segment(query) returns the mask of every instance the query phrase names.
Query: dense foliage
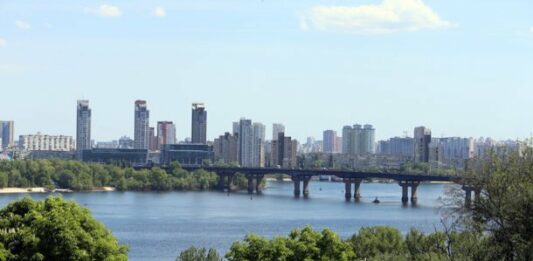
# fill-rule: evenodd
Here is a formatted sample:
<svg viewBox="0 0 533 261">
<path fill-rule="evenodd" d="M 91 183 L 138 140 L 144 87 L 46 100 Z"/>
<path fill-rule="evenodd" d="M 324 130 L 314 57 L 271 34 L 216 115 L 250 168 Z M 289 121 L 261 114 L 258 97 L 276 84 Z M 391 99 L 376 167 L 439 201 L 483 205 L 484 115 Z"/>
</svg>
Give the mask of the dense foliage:
<svg viewBox="0 0 533 261">
<path fill-rule="evenodd" d="M 216 250 L 212 249 L 207 250 L 204 248 L 199 249 L 199 248 L 192 247 L 182 252 L 181 252 L 180 256 L 175 260 L 178 261 L 221 261 L 223 260 Z"/>
<path fill-rule="evenodd" d="M 218 178 L 216 174 L 200 170 L 189 172 L 181 168 L 179 164 L 172 164 L 170 173 L 160 168 L 137 170 L 113 165 L 91 164 L 78 161 L 53 160 L 28 160 L 0 161 L 0 188 L 7 187 L 32 187 L 63 188 L 77 190 L 89 190 L 95 187 L 110 186 L 115 187 L 119 190 L 128 190 L 143 191 L 154 190 L 158 191 L 179 190 L 210 190 L 215 188 L 218 183 Z M 242 189 L 247 179 L 242 175 L 237 175 L 234 180 L 237 189 Z"/>
<path fill-rule="evenodd" d="M 71 201 L 66 201 L 59 197 L 50 197 L 43 201 L 37 201 L 27 198 L 12 203 L 0 211 L 0 260 L 127 260 L 127 247 L 120 245 L 113 235 L 100 223 L 93 218 L 88 210 Z"/>
</svg>

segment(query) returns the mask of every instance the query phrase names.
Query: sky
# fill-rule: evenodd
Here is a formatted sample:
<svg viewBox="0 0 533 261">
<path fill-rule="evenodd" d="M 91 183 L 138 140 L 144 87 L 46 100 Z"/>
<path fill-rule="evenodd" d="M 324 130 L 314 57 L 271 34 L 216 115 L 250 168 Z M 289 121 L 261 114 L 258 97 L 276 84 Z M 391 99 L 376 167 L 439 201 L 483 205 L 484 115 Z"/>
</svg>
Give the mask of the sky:
<svg viewBox="0 0 533 261">
<path fill-rule="evenodd" d="M 412 133 L 414 127 L 423 125 L 432 129 L 434 136 L 491 137 L 498 139 L 511 139 L 532 137 L 533 126 L 533 0 L 364 0 L 220 0 L 96 1 L 62 0 L 54 1 L 0 0 L 0 120 L 15 120 L 16 135 L 40 133 L 75 136 L 77 99 L 89 99 L 92 110 L 92 138 L 98 141 L 115 140 L 124 135 L 133 136 L 134 100 L 147 100 L 152 127 L 157 121 L 170 120 L 176 124 L 178 140 L 190 136 L 191 102 L 204 102 L 208 112 L 208 140 L 232 130 L 232 122 L 244 117 L 266 124 L 268 137 L 274 122 L 286 124 L 286 134 L 303 141 L 309 136 L 321 139 L 323 130 L 332 129 L 341 132 L 343 125 L 374 124 L 377 140 Z"/>
</svg>

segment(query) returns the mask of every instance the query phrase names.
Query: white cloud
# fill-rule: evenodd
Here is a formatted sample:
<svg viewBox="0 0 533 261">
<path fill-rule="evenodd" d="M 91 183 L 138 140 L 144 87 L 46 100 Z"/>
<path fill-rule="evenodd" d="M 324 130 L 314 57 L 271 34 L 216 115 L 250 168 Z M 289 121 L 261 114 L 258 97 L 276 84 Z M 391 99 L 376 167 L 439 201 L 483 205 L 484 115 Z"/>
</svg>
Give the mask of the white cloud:
<svg viewBox="0 0 533 261">
<path fill-rule="evenodd" d="M 166 15 L 166 11 L 161 7 L 159 6 L 155 8 L 152 14 L 155 16 L 160 17 L 165 17 Z"/>
<path fill-rule="evenodd" d="M 7 41 L 3 38 L 0 38 L 0 48 L 5 47 L 7 45 Z"/>
<path fill-rule="evenodd" d="M 122 13 L 120 9 L 116 6 L 109 5 L 105 4 L 101 5 L 95 10 L 93 9 L 85 9 L 85 12 L 102 16 L 109 17 L 118 17 L 122 15 Z"/>
<path fill-rule="evenodd" d="M 533 34 L 533 27 L 531 27 L 530 29 L 530 33 L 531 31 Z"/>
<path fill-rule="evenodd" d="M 307 12 L 300 24 L 301 29 L 309 28 L 322 31 L 338 31 L 354 33 L 379 34 L 403 31 L 416 31 L 426 29 L 434 29 L 447 28 L 453 26 L 453 24 L 443 19 L 421 0 L 383 0 L 382 4 L 372 5 L 350 6 L 316 6 Z"/>
<path fill-rule="evenodd" d="M 15 23 L 15 24 L 19 29 L 26 30 L 31 28 L 30 24 L 24 21 L 18 20 Z"/>
</svg>

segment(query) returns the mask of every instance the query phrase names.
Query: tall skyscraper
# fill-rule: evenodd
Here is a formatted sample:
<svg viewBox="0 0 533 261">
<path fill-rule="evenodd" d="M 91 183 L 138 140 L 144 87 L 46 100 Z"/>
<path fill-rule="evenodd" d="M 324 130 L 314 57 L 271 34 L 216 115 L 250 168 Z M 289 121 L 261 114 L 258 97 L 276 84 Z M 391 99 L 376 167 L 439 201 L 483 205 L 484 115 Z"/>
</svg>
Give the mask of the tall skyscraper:
<svg viewBox="0 0 533 261">
<path fill-rule="evenodd" d="M 432 139 L 431 138 L 431 130 L 425 127 L 421 126 L 422 127 L 416 127 L 414 130 L 414 161 L 417 162 L 427 162 L 429 161 L 429 157 L 430 149 L 429 147 Z"/>
<path fill-rule="evenodd" d="M 13 145 L 14 145 L 14 121 L 0 121 L 0 148 L 4 150 Z"/>
<path fill-rule="evenodd" d="M 157 134 L 159 147 L 166 144 L 175 144 L 176 142 L 176 130 L 175 126 L 172 121 L 159 121 L 157 124 Z"/>
<path fill-rule="evenodd" d="M 192 130 L 191 137 L 192 143 L 197 143 L 206 144 L 207 142 L 206 134 L 207 128 L 207 112 L 203 103 L 192 103 Z"/>
<path fill-rule="evenodd" d="M 264 167 L 265 165 L 264 158 L 264 152 L 265 132 L 266 128 L 264 124 L 255 122 L 257 123 L 253 123 L 253 159 L 254 163 L 253 166 L 256 167 Z"/>
<path fill-rule="evenodd" d="M 336 150 L 337 136 L 337 132 L 333 130 L 327 130 L 323 132 L 323 151 L 326 153 L 334 153 L 338 150 Z"/>
<path fill-rule="evenodd" d="M 225 164 L 234 163 L 238 163 L 239 161 L 238 146 L 239 142 L 238 134 L 231 134 L 227 132 L 225 134 L 220 136 L 214 140 L 214 146 L 213 144 L 215 156 L 215 160 L 222 160 Z"/>
<path fill-rule="evenodd" d="M 279 123 L 274 123 L 273 126 L 273 130 L 272 135 L 273 133 L 272 140 L 277 140 L 278 138 L 278 134 L 282 132 L 285 133 L 285 126 L 283 124 Z"/>
<path fill-rule="evenodd" d="M 149 141 L 149 110 L 147 109 L 147 105 L 146 101 L 142 100 L 135 101 L 134 122 L 134 149 L 148 149 Z"/>
<path fill-rule="evenodd" d="M 238 138 L 239 136 L 239 164 L 243 167 L 253 167 L 254 163 L 253 162 L 253 129 L 251 120 L 242 118 L 240 122 Z"/>
<path fill-rule="evenodd" d="M 78 100 L 77 105 L 77 118 L 76 139 L 76 143 L 77 155 L 78 159 L 81 159 L 82 151 L 86 149 L 91 149 L 91 110 L 89 107 L 89 100 Z"/>
</svg>

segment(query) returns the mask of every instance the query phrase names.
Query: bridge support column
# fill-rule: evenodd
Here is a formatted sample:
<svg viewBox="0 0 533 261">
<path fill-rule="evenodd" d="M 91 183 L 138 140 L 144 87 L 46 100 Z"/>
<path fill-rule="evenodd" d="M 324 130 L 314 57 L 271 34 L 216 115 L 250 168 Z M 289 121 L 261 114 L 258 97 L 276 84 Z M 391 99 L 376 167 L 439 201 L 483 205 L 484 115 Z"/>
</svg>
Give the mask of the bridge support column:
<svg viewBox="0 0 533 261">
<path fill-rule="evenodd" d="M 411 182 L 411 202 L 412 204 L 416 204 L 417 202 L 417 188 L 420 182 L 416 181 L 412 181 L 414 182 Z"/>
<path fill-rule="evenodd" d="M 307 177 L 303 177 L 303 194 L 305 198 L 306 196 L 306 199 L 309 195 L 309 187 L 308 189 L 309 182 L 311 178 L 310 176 L 305 176 Z"/>
<path fill-rule="evenodd" d="M 256 176 L 256 178 L 255 189 L 257 194 L 261 194 L 262 193 L 261 188 L 261 184 L 264 176 L 263 175 L 260 175 Z"/>
<path fill-rule="evenodd" d="M 407 204 L 408 202 L 408 186 L 407 182 L 401 180 L 400 185 L 402 188 L 402 198 L 401 200 L 403 204 Z"/>
<path fill-rule="evenodd" d="M 360 186 L 362 181 L 362 179 L 354 179 L 354 198 L 356 202 L 359 202 L 361 198 L 360 190 Z"/>
<path fill-rule="evenodd" d="M 221 175 L 217 176 L 219 177 L 218 183 L 217 187 L 218 185 L 218 190 L 223 191 L 224 191 L 225 187 L 225 177 L 226 179 L 225 175 Z"/>
<path fill-rule="evenodd" d="M 254 181 L 254 177 L 251 175 L 249 175 L 247 176 L 248 184 L 247 188 L 248 194 L 253 194 L 254 190 L 253 181 Z"/>
<path fill-rule="evenodd" d="M 346 178 L 344 179 L 345 187 L 345 197 L 346 201 L 350 201 L 352 196 L 351 189 L 352 182 L 351 179 Z"/>
<path fill-rule="evenodd" d="M 300 177 L 296 176 L 293 176 L 292 179 L 294 183 L 294 196 L 296 197 L 300 197 L 301 190 L 300 189 Z"/>
<path fill-rule="evenodd" d="M 227 190 L 228 192 L 232 191 L 233 185 L 234 175 L 228 175 L 227 180 Z"/>
</svg>

